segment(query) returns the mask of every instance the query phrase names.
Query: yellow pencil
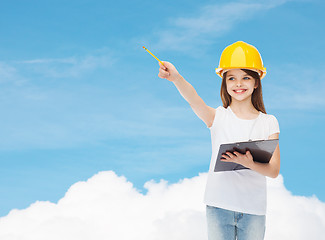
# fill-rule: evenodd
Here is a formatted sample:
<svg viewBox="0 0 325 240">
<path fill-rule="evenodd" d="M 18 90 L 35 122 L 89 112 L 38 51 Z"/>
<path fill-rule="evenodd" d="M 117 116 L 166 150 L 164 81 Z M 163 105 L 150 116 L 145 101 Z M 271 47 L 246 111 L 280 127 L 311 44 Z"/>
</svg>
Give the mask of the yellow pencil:
<svg viewBox="0 0 325 240">
<path fill-rule="evenodd" d="M 162 61 L 160 60 L 152 53 L 146 48 L 143 46 L 144 49 L 149 53 L 157 60 L 163 65 L 164 65 Z"/>
</svg>

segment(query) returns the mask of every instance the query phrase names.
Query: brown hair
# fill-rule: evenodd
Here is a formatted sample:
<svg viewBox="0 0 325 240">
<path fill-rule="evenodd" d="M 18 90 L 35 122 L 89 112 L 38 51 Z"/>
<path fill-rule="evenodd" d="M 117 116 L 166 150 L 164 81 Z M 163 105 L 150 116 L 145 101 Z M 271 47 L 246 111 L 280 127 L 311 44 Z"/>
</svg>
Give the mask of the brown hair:
<svg viewBox="0 0 325 240">
<path fill-rule="evenodd" d="M 257 84 L 257 88 L 253 91 L 251 100 L 253 105 L 257 110 L 262 112 L 266 114 L 266 112 L 263 100 L 262 91 L 261 79 L 258 73 L 254 71 L 246 69 L 240 69 L 255 79 L 255 83 Z M 223 102 L 223 107 L 227 108 L 231 103 L 231 97 L 227 91 L 226 82 L 226 80 L 227 72 L 223 74 L 223 75 L 220 93 L 222 102 Z"/>
</svg>

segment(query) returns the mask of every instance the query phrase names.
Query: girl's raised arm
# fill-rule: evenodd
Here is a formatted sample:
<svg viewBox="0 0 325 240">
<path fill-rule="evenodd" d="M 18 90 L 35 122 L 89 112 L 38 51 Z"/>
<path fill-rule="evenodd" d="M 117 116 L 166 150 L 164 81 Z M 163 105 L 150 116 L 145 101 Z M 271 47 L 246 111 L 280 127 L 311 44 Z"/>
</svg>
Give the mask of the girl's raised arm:
<svg viewBox="0 0 325 240">
<path fill-rule="evenodd" d="M 215 116 L 215 109 L 206 105 L 206 104 L 202 99 L 197 93 L 191 84 L 184 79 L 178 72 L 174 66 L 174 65 L 168 62 L 163 61 L 163 65 L 159 62 L 160 67 L 158 76 L 173 82 L 176 87 L 185 100 L 189 103 L 194 112 L 207 126 L 207 127 L 211 127 Z"/>
</svg>

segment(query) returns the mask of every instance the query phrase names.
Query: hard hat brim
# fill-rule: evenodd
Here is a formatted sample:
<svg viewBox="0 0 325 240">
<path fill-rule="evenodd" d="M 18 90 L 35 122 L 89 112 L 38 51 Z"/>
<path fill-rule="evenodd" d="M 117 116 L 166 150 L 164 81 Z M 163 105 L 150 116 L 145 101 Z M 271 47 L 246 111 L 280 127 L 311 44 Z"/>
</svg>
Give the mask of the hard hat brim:
<svg viewBox="0 0 325 240">
<path fill-rule="evenodd" d="M 232 69 L 246 69 L 251 70 L 257 72 L 260 76 L 261 79 L 265 77 L 266 73 L 266 68 L 263 68 L 263 70 L 259 69 L 243 67 L 242 68 L 240 67 L 236 67 L 232 68 L 216 68 L 215 70 L 217 75 L 218 75 L 222 78 L 224 73 Z"/>
</svg>

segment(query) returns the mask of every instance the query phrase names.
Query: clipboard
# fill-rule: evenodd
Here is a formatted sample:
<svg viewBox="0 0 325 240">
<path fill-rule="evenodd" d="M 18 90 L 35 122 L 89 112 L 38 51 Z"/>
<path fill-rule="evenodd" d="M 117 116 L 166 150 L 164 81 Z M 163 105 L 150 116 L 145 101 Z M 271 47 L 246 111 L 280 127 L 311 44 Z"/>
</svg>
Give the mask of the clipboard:
<svg viewBox="0 0 325 240">
<path fill-rule="evenodd" d="M 232 153 L 235 151 L 245 154 L 248 149 L 251 153 L 255 162 L 265 163 L 269 162 L 272 156 L 275 149 L 279 142 L 279 139 L 273 139 L 271 140 L 260 140 L 254 141 L 240 142 L 225 144 L 220 145 L 218 154 L 214 170 L 214 172 L 225 171 L 231 171 L 245 169 L 249 169 L 239 164 L 230 162 L 224 162 L 220 161 L 223 153 L 224 155 L 227 151 Z"/>
</svg>

